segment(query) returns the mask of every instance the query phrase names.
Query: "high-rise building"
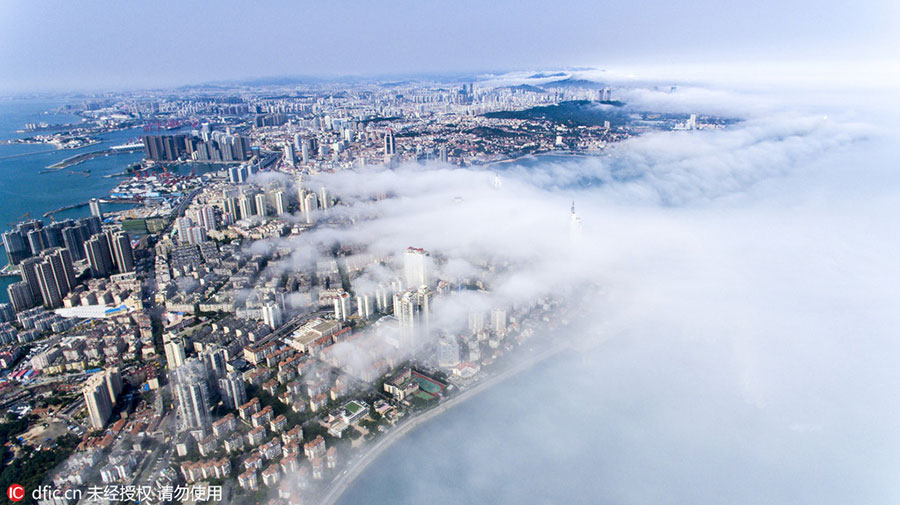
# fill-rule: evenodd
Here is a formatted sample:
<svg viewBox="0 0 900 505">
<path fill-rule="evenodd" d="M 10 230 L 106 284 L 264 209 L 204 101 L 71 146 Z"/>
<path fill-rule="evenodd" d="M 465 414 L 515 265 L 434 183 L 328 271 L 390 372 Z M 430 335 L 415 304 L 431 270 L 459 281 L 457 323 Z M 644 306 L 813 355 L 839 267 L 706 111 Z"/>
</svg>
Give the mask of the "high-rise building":
<svg viewBox="0 0 900 505">
<path fill-rule="evenodd" d="M 18 230 L 13 230 L 3 233 L 3 243 L 7 254 L 8 264 L 12 265 L 16 265 L 32 255 L 27 239 L 26 234 Z"/>
<path fill-rule="evenodd" d="M 574 200 L 571 207 L 570 222 L 570 233 L 572 237 L 576 239 L 580 237 L 582 230 L 582 221 L 580 217 L 576 214 Z"/>
<path fill-rule="evenodd" d="M 428 286 L 431 284 L 432 266 L 432 259 L 426 250 L 419 248 L 409 247 L 404 254 L 404 270 L 406 285 L 406 289 L 417 289 L 421 286 Z"/>
<path fill-rule="evenodd" d="M 18 312 L 31 308 L 36 304 L 31 288 L 26 281 L 21 281 L 12 284 L 7 287 L 7 294 L 13 309 Z"/>
<path fill-rule="evenodd" d="M 212 206 L 203 206 L 198 212 L 199 224 L 208 231 L 217 229 L 216 221 L 215 212 Z"/>
<path fill-rule="evenodd" d="M 238 202 L 240 213 L 240 219 L 248 219 L 252 216 L 255 215 L 254 202 L 249 196 L 245 195 L 239 198 Z"/>
<path fill-rule="evenodd" d="M 390 285 L 383 283 L 376 288 L 375 295 L 375 307 L 378 312 L 385 314 L 392 313 L 394 291 Z"/>
<path fill-rule="evenodd" d="M 35 266 L 41 294 L 45 306 L 55 308 L 62 305 L 62 299 L 76 287 L 76 281 L 71 256 L 68 250 L 60 247 L 43 251 L 41 261 Z"/>
<path fill-rule="evenodd" d="M 323 210 L 327 210 L 329 207 L 329 199 L 326 187 L 322 186 L 320 190 L 320 205 Z"/>
<path fill-rule="evenodd" d="M 403 345 L 413 352 L 419 348 L 422 338 L 428 336 L 430 332 L 430 320 L 432 300 L 434 292 L 425 285 L 417 290 L 409 290 L 395 293 L 393 301 L 394 316 L 398 321 L 404 340 Z"/>
<path fill-rule="evenodd" d="M 266 196 L 264 193 L 260 193 L 255 195 L 254 202 L 255 200 L 256 213 L 258 216 L 265 217 L 267 214 L 267 207 Z"/>
<path fill-rule="evenodd" d="M 105 373 L 94 373 L 87 381 L 83 390 L 84 397 L 89 419 L 91 426 L 94 430 L 103 430 L 107 423 L 112 412 L 112 400 L 110 396 L 110 389 L 107 383 L 107 379 Z"/>
<path fill-rule="evenodd" d="M 303 211 L 305 215 L 307 224 L 312 224 L 314 220 L 313 219 L 313 214 L 318 208 L 318 198 L 314 192 L 309 192 L 305 197 L 303 203 Z"/>
<path fill-rule="evenodd" d="M 384 141 L 384 156 L 395 155 L 395 142 L 393 133 L 392 129 L 388 129 L 385 134 Z"/>
<path fill-rule="evenodd" d="M 35 229 L 29 231 L 26 235 L 30 250 L 32 255 L 37 255 L 46 248 L 48 247 L 49 240 L 45 229 Z"/>
<path fill-rule="evenodd" d="M 117 269 L 120 273 L 131 272 L 135 270 L 133 250 L 130 238 L 127 232 L 119 231 L 113 234 L 108 239 L 112 247 L 112 258 Z"/>
<path fill-rule="evenodd" d="M 27 283 L 31 291 L 33 301 L 36 305 L 42 303 L 42 298 L 40 286 L 40 281 L 37 272 L 37 265 L 43 261 L 39 258 L 32 257 L 24 260 L 19 264 L 19 268 L 23 281 Z"/>
<path fill-rule="evenodd" d="M 43 253 L 41 262 L 37 264 L 35 268 L 44 305 L 51 308 L 56 308 L 62 306 L 62 300 L 75 286 L 74 270 L 69 251 L 63 248 L 53 248 Z"/>
<path fill-rule="evenodd" d="M 205 373 L 208 381 L 208 385 L 211 398 L 216 397 L 222 392 L 219 389 L 219 379 L 223 378 L 227 374 L 226 367 L 226 350 L 218 345 L 214 345 L 204 349 L 199 353 L 199 357 L 205 368 Z"/>
<path fill-rule="evenodd" d="M 211 424 L 210 413 L 210 402 L 207 377 L 204 365 L 194 358 L 193 358 L 188 360 L 181 366 L 175 369 L 173 373 L 174 377 L 173 383 L 174 393 L 177 403 L 180 429 L 188 431 L 200 430 L 204 432 L 208 430 Z"/>
<path fill-rule="evenodd" d="M 82 223 L 75 226 L 68 227 L 62 230 L 63 242 L 64 247 L 68 250 L 72 256 L 73 260 L 81 260 L 85 259 L 84 243 L 89 239 L 91 235 L 89 227 L 86 224 Z"/>
<path fill-rule="evenodd" d="M 113 266 L 111 250 L 109 244 L 108 237 L 102 233 L 98 233 L 89 239 L 85 244 L 85 254 L 89 262 L 92 277 L 98 278 L 109 276 L 113 270 Z"/>
<path fill-rule="evenodd" d="M 350 299 L 350 295 L 343 290 L 339 295 L 335 296 L 333 301 L 334 309 L 335 319 L 339 321 L 346 321 L 351 314 Z"/>
<path fill-rule="evenodd" d="M 230 409 L 234 409 L 247 402 L 247 396 L 245 384 L 240 373 L 236 372 L 230 372 L 223 378 L 219 378 L 219 390 L 223 403 Z"/>
<path fill-rule="evenodd" d="M 190 217 L 178 217 L 176 220 L 175 225 L 177 232 L 179 243 L 185 244 L 189 243 L 190 233 L 189 231 L 192 226 L 193 228 L 193 222 Z"/>
<path fill-rule="evenodd" d="M 112 405 L 117 405 L 117 398 L 120 394 L 123 388 L 123 384 L 120 372 L 118 367 L 113 367 L 104 371 L 104 378 L 109 394 Z"/>
<path fill-rule="evenodd" d="M 98 218 L 102 220 L 103 216 L 100 200 L 96 198 L 92 198 L 89 202 L 89 206 L 91 215 Z"/>
<path fill-rule="evenodd" d="M 375 297 L 370 293 L 358 294 L 356 299 L 357 307 L 357 313 L 360 318 L 365 319 L 369 319 L 374 315 L 375 305 Z"/>
<path fill-rule="evenodd" d="M 409 291 L 399 292 L 394 294 L 393 303 L 393 311 L 394 316 L 399 322 L 400 328 L 410 332 L 415 329 L 419 308 L 413 292 Z"/>
<path fill-rule="evenodd" d="M 231 216 L 232 219 L 237 220 L 241 218 L 239 204 L 237 198 L 233 197 L 229 197 L 224 199 L 224 209 L 226 214 Z"/>
<path fill-rule="evenodd" d="M 273 303 L 268 303 L 263 306 L 263 314 L 264 324 L 268 325 L 270 329 L 273 330 L 281 326 L 283 321 L 282 312 L 278 305 Z"/>
<path fill-rule="evenodd" d="M 37 265 L 36 270 L 38 276 L 41 292 L 41 296 L 44 306 L 51 308 L 56 308 L 62 306 L 62 296 L 59 291 L 54 276 L 52 266 L 49 262 L 43 261 Z"/>
<path fill-rule="evenodd" d="M 485 326 L 485 316 L 484 312 L 480 311 L 474 311 L 469 313 L 468 318 L 468 323 L 470 331 L 474 334 L 476 334 L 483 330 Z"/>
<path fill-rule="evenodd" d="M 289 166 L 293 167 L 296 163 L 294 147 L 291 143 L 285 143 L 283 147 L 284 151 L 284 162 Z"/>
<path fill-rule="evenodd" d="M 303 163 L 308 163 L 309 160 L 310 142 L 308 139 L 302 139 L 300 147 L 301 155 L 301 159 Z"/>
<path fill-rule="evenodd" d="M 452 367 L 456 365 L 460 362 L 460 351 L 458 343 L 454 337 L 443 337 L 438 344 L 438 363 L 440 367 Z"/>
<path fill-rule="evenodd" d="M 280 216 L 288 213 L 287 195 L 283 191 L 276 191 L 274 194 L 275 210 L 276 214 Z"/>
<path fill-rule="evenodd" d="M 507 310 L 500 308 L 494 308 L 491 312 L 491 329 L 496 333 L 502 335 L 506 333 L 507 329 Z"/>
<path fill-rule="evenodd" d="M 15 320 L 15 311 L 13 307 L 10 303 L 0 303 L 0 322 L 7 322 Z"/>
<path fill-rule="evenodd" d="M 185 363 L 185 352 L 183 343 L 179 340 L 173 340 L 168 342 L 164 346 L 164 348 L 167 364 L 170 370 L 173 370 L 181 366 Z"/>
</svg>

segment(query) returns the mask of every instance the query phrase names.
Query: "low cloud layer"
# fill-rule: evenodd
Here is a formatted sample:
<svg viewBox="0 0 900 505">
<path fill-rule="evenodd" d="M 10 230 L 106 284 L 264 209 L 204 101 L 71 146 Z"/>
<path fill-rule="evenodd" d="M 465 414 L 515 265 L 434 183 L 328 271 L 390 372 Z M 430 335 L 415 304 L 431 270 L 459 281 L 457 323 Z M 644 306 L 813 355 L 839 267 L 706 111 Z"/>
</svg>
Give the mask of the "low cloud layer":
<svg viewBox="0 0 900 505">
<path fill-rule="evenodd" d="M 521 406 L 535 397 L 535 390 L 504 394 L 500 405 L 475 412 L 474 443 L 466 443 L 459 471 L 475 479 L 504 448 L 485 442 L 478 450 L 478 427 L 505 423 L 506 408 L 522 413 L 499 440 L 514 443 L 533 439 L 533 433 L 552 434 L 550 442 L 510 450 L 520 458 L 536 458 L 544 474 L 576 487 L 586 482 L 582 471 L 573 483 L 567 460 L 590 462 L 599 495 L 613 503 L 896 503 L 900 413 L 896 404 L 900 374 L 896 369 L 900 269 L 895 259 L 900 246 L 896 135 L 891 134 L 882 102 L 834 116 L 835 106 L 791 101 L 780 114 L 757 115 L 722 130 L 650 134 L 615 145 L 601 158 L 529 160 L 497 169 L 499 189 L 492 171 L 435 166 L 324 175 L 316 179 L 345 202 L 332 212 L 358 221 L 354 230 L 324 229 L 306 236 L 304 240 L 367 244 L 371 253 L 393 254 L 412 244 L 450 257 L 463 273 L 482 256 L 508 259 L 510 268 L 490 275 L 496 298 L 512 303 L 528 296 L 568 293 L 568 303 L 582 311 L 584 324 L 576 334 L 590 338 L 593 351 L 573 364 L 540 372 L 550 414 L 537 405 Z M 437 438 L 409 457 L 420 463 L 457 455 L 456 438 Z M 579 236 L 571 235 L 568 209 L 573 198 L 584 225 Z M 412 500 L 420 489 L 440 489 L 440 482 L 402 488 Z M 570 432 L 560 418 L 569 409 L 580 420 Z M 784 97 L 760 92 L 765 111 Z M 581 371 L 577 381 L 567 375 L 574 367 Z M 424 474 L 444 468 L 436 462 Z"/>
</svg>

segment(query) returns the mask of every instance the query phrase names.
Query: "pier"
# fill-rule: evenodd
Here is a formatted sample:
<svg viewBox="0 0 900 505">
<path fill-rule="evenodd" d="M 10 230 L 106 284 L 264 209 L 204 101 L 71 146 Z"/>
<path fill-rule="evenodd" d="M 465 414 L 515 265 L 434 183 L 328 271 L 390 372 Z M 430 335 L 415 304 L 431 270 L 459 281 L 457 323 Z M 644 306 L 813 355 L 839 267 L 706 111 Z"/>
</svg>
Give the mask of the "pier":
<svg viewBox="0 0 900 505">
<path fill-rule="evenodd" d="M 64 211 L 83 207 L 88 205 L 88 202 L 78 203 L 72 204 L 65 206 L 43 213 L 43 218 L 47 218 L 51 216 L 56 213 Z"/>
<path fill-rule="evenodd" d="M 48 166 L 46 170 L 40 173 L 52 172 L 64 169 L 70 166 L 75 165 L 96 157 L 119 153 L 136 151 L 144 147 L 135 144 L 126 146 L 118 146 L 114 148 L 84 153 L 69 157 L 59 162 Z"/>
</svg>

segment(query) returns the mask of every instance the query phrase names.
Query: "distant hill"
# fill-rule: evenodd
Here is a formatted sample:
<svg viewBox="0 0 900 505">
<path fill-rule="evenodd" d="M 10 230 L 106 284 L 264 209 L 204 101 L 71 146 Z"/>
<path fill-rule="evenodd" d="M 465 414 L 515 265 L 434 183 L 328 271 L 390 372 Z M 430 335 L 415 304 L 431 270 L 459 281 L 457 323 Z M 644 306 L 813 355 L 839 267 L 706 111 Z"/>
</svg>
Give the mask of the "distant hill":
<svg viewBox="0 0 900 505">
<path fill-rule="evenodd" d="M 533 92 L 538 93 L 544 93 L 546 92 L 543 88 L 536 86 L 525 84 L 519 84 L 521 85 L 509 86 L 505 87 L 505 89 L 525 91 Z"/>
<path fill-rule="evenodd" d="M 577 101 L 568 101 L 553 105 L 535 107 L 519 111 L 503 111 L 487 113 L 485 117 L 502 119 L 547 120 L 565 124 L 589 126 L 602 126 L 606 120 L 613 126 L 620 126 L 630 122 L 630 114 L 624 110 L 624 102 L 605 102 L 606 105 L 612 105 L 612 107 L 602 107 L 599 102 L 593 102 L 585 100 Z"/>
<path fill-rule="evenodd" d="M 566 78 L 568 79 L 557 80 L 539 85 L 544 88 L 572 88 L 595 89 L 602 89 L 608 86 L 605 84 L 583 79 Z"/>
<path fill-rule="evenodd" d="M 537 73 L 528 77 L 531 79 L 540 79 L 554 77 L 565 77 L 567 74 L 564 72 L 549 73 L 545 73 L 541 72 L 542 73 Z"/>
</svg>

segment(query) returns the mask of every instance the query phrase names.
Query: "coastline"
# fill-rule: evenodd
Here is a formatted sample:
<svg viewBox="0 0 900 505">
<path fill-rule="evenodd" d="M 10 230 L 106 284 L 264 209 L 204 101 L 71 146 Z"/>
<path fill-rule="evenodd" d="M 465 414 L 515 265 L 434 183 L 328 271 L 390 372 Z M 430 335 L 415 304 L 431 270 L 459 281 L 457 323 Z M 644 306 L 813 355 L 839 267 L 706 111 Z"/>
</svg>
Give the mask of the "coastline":
<svg viewBox="0 0 900 505">
<path fill-rule="evenodd" d="M 361 455 L 352 459 L 350 465 L 330 483 L 328 490 L 318 501 L 318 505 L 335 505 L 339 499 L 362 472 L 378 458 L 382 453 L 408 433 L 420 425 L 455 407 L 514 376 L 529 369 L 569 348 L 564 345 L 558 345 L 537 354 L 494 375 L 463 391 L 456 396 L 439 405 L 420 414 L 411 416 L 392 429 L 379 439 Z"/>
</svg>

